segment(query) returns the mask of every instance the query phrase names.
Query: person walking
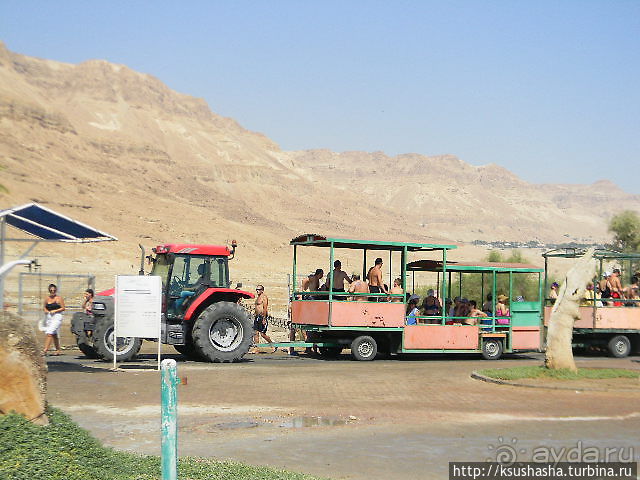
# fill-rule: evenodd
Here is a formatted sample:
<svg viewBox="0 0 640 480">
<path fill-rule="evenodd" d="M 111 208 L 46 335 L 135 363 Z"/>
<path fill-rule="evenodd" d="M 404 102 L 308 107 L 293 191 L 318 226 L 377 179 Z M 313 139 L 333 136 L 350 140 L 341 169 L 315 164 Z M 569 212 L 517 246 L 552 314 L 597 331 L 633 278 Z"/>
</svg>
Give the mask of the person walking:
<svg viewBox="0 0 640 480">
<path fill-rule="evenodd" d="M 264 292 L 264 286 L 259 284 L 256 288 L 256 296 L 254 308 L 254 323 L 253 327 L 254 331 L 254 348 L 252 353 L 257 353 L 257 346 L 259 341 L 261 335 L 267 343 L 273 343 L 271 339 L 267 334 L 268 322 L 268 304 L 269 300 L 267 296 Z M 277 347 L 274 347 L 273 353 L 277 352 Z"/>
<path fill-rule="evenodd" d="M 44 308 L 45 316 L 44 323 L 41 329 L 44 331 L 46 336 L 43 351 L 43 355 L 47 355 L 52 343 L 54 344 L 55 348 L 53 355 L 57 356 L 61 354 L 59 339 L 59 331 L 63 318 L 62 313 L 65 309 L 64 299 L 57 294 L 57 286 L 51 283 L 48 288 L 49 294 L 44 301 Z"/>
</svg>

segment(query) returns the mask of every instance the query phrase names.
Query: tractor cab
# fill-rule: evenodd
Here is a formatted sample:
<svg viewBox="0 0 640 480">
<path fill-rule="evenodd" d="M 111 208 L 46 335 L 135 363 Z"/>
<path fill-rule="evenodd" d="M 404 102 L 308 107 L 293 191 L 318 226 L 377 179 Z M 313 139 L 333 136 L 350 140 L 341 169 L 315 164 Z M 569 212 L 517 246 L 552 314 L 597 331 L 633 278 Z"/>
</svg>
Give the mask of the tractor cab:
<svg viewBox="0 0 640 480">
<path fill-rule="evenodd" d="M 228 260 L 234 256 L 236 244 L 232 244 L 232 249 L 221 246 L 174 244 L 164 244 L 151 249 L 156 256 L 147 256 L 148 261 L 153 265 L 150 274 L 160 276 L 162 280 L 164 301 L 163 307 L 168 319 L 182 320 L 191 305 L 205 293 L 224 292 L 228 294 L 235 291 L 240 294 L 246 293 L 230 289 Z"/>
</svg>

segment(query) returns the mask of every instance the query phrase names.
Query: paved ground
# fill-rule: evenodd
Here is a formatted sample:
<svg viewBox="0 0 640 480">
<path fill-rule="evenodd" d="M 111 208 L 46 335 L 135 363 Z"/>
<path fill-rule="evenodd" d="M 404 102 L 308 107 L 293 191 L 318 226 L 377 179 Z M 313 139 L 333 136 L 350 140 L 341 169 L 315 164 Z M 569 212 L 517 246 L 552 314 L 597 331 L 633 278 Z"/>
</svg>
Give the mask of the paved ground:
<svg viewBox="0 0 640 480">
<path fill-rule="evenodd" d="M 178 360 L 179 375 L 188 377 L 188 384 L 179 387 L 179 453 L 244 461 L 342 479 L 392 478 L 397 479 L 447 478 L 448 461 L 482 461 L 505 452 L 527 461 L 535 454 L 561 455 L 566 449 L 617 448 L 624 457 L 639 456 L 640 403 L 637 391 L 587 392 L 526 388 L 489 384 L 469 378 L 471 371 L 489 367 L 540 364 L 541 355 L 519 355 L 491 363 L 472 356 L 415 356 L 365 362 L 354 362 L 345 354 L 336 362 L 304 357 L 292 358 L 280 353 L 249 356 L 247 361 L 233 366 L 184 361 L 180 355 L 167 354 Z M 153 370 L 155 358 L 148 353 L 121 372 L 109 372 L 110 365 L 86 359 L 73 350 L 62 357 L 49 357 L 49 401 L 72 415 L 74 419 L 107 444 L 123 450 L 159 454 L 159 373 Z M 579 366 L 640 368 L 639 357 L 620 359 L 601 357 L 578 357 Z"/>
</svg>

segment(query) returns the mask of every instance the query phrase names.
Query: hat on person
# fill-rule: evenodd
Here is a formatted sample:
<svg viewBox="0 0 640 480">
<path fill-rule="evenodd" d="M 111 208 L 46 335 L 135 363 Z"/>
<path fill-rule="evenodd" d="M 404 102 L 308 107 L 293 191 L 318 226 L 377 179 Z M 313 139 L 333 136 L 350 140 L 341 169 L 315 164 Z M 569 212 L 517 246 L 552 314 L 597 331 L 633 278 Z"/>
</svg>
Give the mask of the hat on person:
<svg viewBox="0 0 640 480">
<path fill-rule="evenodd" d="M 433 289 L 429 289 L 427 292 L 427 296 L 434 296 L 434 292 L 435 293 Z"/>
<path fill-rule="evenodd" d="M 611 272 L 607 271 L 605 271 L 602 276 L 603 278 L 607 278 L 607 277 L 611 276 Z"/>
<path fill-rule="evenodd" d="M 516 302 L 523 302 L 525 301 L 523 296 L 517 296 L 516 298 Z"/>
<path fill-rule="evenodd" d="M 557 282 L 553 282 L 551 286 L 553 287 L 557 287 L 555 288 L 559 287 L 559 284 Z"/>
<path fill-rule="evenodd" d="M 499 302 L 503 302 L 508 300 L 508 297 L 502 294 L 500 295 L 498 295 L 497 299 Z"/>
<path fill-rule="evenodd" d="M 419 296 L 414 294 L 410 296 L 408 300 L 408 303 L 416 302 L 417 303 L 419 299 Z"/>
</svg>

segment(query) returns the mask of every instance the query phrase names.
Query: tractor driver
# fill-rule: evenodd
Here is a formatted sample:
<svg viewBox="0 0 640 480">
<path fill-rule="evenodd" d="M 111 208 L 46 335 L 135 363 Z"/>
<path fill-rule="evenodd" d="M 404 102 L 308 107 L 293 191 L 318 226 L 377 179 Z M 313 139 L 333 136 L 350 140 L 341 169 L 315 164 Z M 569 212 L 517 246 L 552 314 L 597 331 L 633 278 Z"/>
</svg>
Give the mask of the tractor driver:
<svg viewBox="0 0 640 480">
<path fill-rule="evenodd" d="M 189 298 L 194 296 L 199 288 L 204 285 L 208 285 L 208 279 L 206 274 L 207 270 L 207 266 L 205 262 L 197 266 L 197 272 L 199 276 L 197 280 L 190 286 L 185 286 L 181 289 L 180 296 L 175 303 L 175 308 L 176 312 L 180 312 L 180 311 Z"/>
</svg>

